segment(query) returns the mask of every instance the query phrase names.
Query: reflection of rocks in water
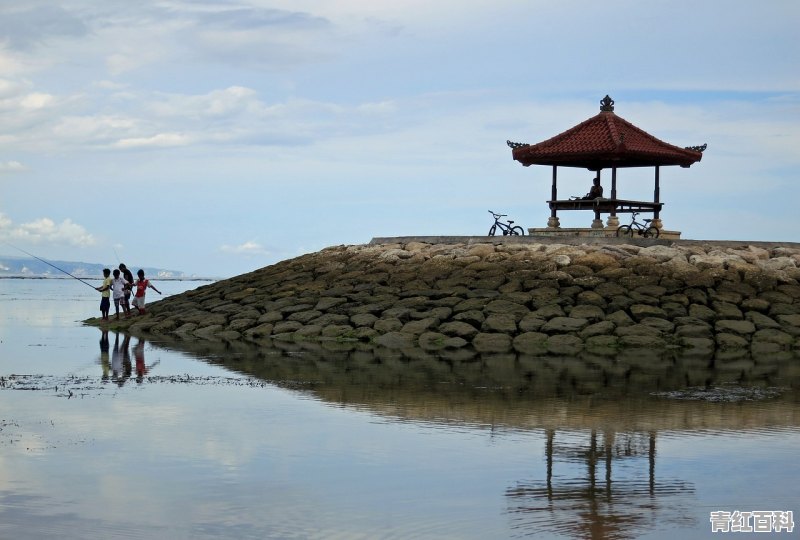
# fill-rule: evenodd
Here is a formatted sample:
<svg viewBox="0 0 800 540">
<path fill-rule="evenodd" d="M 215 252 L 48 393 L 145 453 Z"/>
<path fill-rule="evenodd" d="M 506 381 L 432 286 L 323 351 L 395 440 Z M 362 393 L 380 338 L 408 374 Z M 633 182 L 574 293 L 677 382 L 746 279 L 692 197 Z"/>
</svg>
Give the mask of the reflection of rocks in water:
<svg viewBox="0 0 800 540">
<path fill-rule="evenodd" d="M 218 365 L 274 384 L 311 393 L 321 400 L 368 409 L 380 415 L 430 421 L 445 419 L 484 426 L 535 429 L 541 428 L 612 429 L 617 431 L 708 428 L 732 429 L 774 425 L 800 425 L 800 409 L 793 402 L 798 375 L 793 355 L 767 361 L 745 357 L 751 368 L 721 371 L 714 356 L 683 356 L 627 351 L 615 357 L 584 355 L 572 357 L 541 357 L 511 354 L 471 355 L 457 358 L 432 354 L 419 350 L 399 351 L 359 344 L 285 344 L 279 348 L 260 347 L 240 342 L 226 343 L 177 341 L 161 342 L 160 346 L 184 350 Z M 651 393 L 676 391 L 690 388 L 732 385 L 763 388 L 787 387 L 786 392 L 776 399 L 756 404 L 746 415 L 736 404 L 679 401 L 653 397 Z"/>
<path fill-rule="evenodd" d="M 596 432 L 559 432 L 557 440 L 555 430 L 547 430 L 546 449 L 547 469 L 545 481 L 521 481 L 506 491 L 513 530 L 520 535 L 560 535 L 577 538 L 607 539 L 636 538 L 657 525 L 693 526 L 689 506 L 695 490 L 692 484 L 681 480 L 658 476 L 656 472 L 656 433 L 604 431 L 601 445 Z"/>
</svg>

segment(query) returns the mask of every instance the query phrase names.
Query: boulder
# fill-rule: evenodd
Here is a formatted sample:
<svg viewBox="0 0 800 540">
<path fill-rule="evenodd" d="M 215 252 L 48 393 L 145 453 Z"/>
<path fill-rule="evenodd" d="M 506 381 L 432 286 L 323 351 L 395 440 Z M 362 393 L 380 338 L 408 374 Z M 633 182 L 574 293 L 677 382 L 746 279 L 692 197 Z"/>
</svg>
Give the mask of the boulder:
<svg viewBox="0 0 800 540">
<path fill-rule="evenodd" d="M 511 336 L 506 334 L 494 333 L 479 333 L 472 339 L 472 344 L 478 352 L 485 353 L 507 352 L 507 351 L 511 350 L 513 342 Z"/>
<path fill-rule="evenodd" d="M 547 322 L 541 329 L 544 332 L 551 335 L 558 334 L 563 334 L 571 332 L 577 332 L 588 326 L 589 322 L 587 319 L 566 317 L 554 317 Z"/>
</svg>

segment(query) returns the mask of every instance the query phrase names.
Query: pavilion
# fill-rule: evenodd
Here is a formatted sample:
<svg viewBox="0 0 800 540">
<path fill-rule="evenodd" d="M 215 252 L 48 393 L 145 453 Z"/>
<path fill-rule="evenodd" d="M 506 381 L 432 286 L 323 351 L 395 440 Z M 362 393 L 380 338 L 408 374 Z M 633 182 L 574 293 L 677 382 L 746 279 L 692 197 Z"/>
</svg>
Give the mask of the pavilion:
<svg viewBox="0 0 800 540">
<path fill-rule="evenodd" d="M 654 214 L 652 224 L 662 230 L 662 236 L 679 238 L 680 233 L 675 231 L 664 231 L 660 215 L 663 205 L 660 199 L 660 166 L 678 165 L 685 168 L 701 160 L 706 145 L 683 148 L 666 143 L 647 133 L 614 113 L 614 100 L 607 95 L 600 102 L 600 113 L 558 135 L 536 144 L 506 142 L 512 149 L 512 158 L 525 166 L 536 165 L 552 165 L 552 185 L 551 198 L 548 202 L 551 212 L 546 229 L 528 229 L 531 234 L 540 233 L 549 236 L 568 234 L 574 236 L 613 236 L 619 226 L 618 213 L 650 212 Z M 557 172 L 559 167 L 585 168 L 596 173 L 598 179 L 603 169 L 611 169 L 611 196 L 592 199 L 559 199 L 557 189 Z M 638 201 L 617 198 L 617 168 L 655 167 L 653 201 Z M 561 230 L 557 210 L 589 210 L 594 212 L 594 219 L 590 229 L 576 230 Z M 605 213 L 609 215 L 605 229 L 600 215 Z"/>
</svg>

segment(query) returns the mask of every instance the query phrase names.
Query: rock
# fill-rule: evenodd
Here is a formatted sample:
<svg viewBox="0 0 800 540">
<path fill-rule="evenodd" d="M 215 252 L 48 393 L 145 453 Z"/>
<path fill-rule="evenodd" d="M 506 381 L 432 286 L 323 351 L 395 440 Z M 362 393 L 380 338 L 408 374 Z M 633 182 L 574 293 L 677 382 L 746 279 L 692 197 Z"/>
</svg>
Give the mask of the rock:
<svg viewBox="0 0 800 540">
<path fill-rule="evenodd" d="M 658 329 L 662 334 L 669 334 L 673 332 L 675 327 L 674 323 L 666 319 L 659 318 L 653 317 L 647 317 L 641 320 L 640 324 Z"/>
<path fill-rule="evenodd" d="M 491 254 L 495 254 L 495 249 L 494 245 L 490 244 L 475 244 L 469 248 L 467 252 L 468 256 L 475 256 L 479 257 L 484 258 Z"/>
<path fill-rule="evenodd" d="M 763 313 L 769 311 L 770 303 L 766 300 L 759 298 L 749 298 L 742 301 L 741 306 L 742 310 L 755 311 Z"/>
<path fill-rule="evenodd" d="M 476 350 L 483 353 L 504 352 L 511 350 L 512 346 L 512 337 L 506 334 L 492 333 L 479 333 L 473 338 L 472 343 Z"/>
<path fill-rule="evenodd" d="M 635 304 L 629 307 L 632 318 L 636 321 L 640 321 L 646 318 L 650 317 L 667 318 L 667 315 L 662 308 L 645 304 Z"/>
<path fill-rule="evenodd" d="M 480 327 L 485 319 L 485 316 L 482 311 L 474 310 L 469 310 L 457 314 L 452 318 L 456 321 L 464 322 L 476 327 Z"/>
<path fill-rule="evenodd" d="M 336 306 L 347 302 L 347 298 L 337 297 L 322 297 L 313 308 L 314 310 L 324 312 Z"/>
<path fill-rule="evenodd" d="M 716 340 L 717 346 L 721 349 L 739 349 L 748 347 L 749 342 L 741 336 L 729 333 L 718 333 L 716 336 Z"/>
<path fill-rule="evenodd" d="M 283 319 L 283 315 L 278 311 L 270 311 L 258 317 L 257 321 L 259 324 L 268 323 L 272 323 L 284 320 Z"/>
<path fill-rule="evenodd" d="M 520 320 L 531 311 L 523 305 L 510 301 L 498 299 L 490 302 L 484 307 L 484 312 L 488 314 L 496 313 L 509 314 L 515 317 L 515 320 Z"/>
<path fill-rule="evenodd" d="M 620 344 L 625 347 L 649 349 L 663 349 L 665 346 L 665 342 L 661 337 L 644 335 L 640 335 L 630 334 L 632 335 L 620 336 L 619 339 Z"/>
<path fill-rule="evenodd" d="M 779 315 L 777 318 L 780 323 L 785 326 L 788 326 L 800 328 L 800 314 L 790 314 L 786 315 Z"/>
<path fill-rule="evenodd" d="M 739 320 L 743 319 L 743 315 L 740 309 L 734 304 L 726 302 L 716 301 L 712 301 L 712 307 L 716 313 L 718 318 Z"/>
<path fill-rule="evenodd" d="M 275 323 L 273 330 L 273 334 L 292 333 L 303 327 L 303 324 L 297 321 L 283 321 Z"/>
<path fill-rule="evenodd" d="M 542 354 L 547 352 L 547 344 L 548 338 L 547 334 L 536 332 L 524 332 L 513 339 L 513 348 L 518 352 L 526 354 Z"/>
<path fill-rule="evenodd" d="M 226 328 L 227 331 L 233 331 L 241 333 L 256 325 L 256 320 L 252 319 L 246 319 L 242 318 L 233 320 Z M 150 330 L 153 331 L 153 329 Z"/>
<path fill-rule="evenodd" d="M 334 325 L 336 324 L 323 327 L 320 333 L 321 336 L 327 338 L 346 339 L 350 339 L 354 338 L 353 333 L 353 327 L 349 325 Z"/>
<path fill-rule="evenodd" d="M 461 321 L 453 321 L 451 322 L 444 323 L 439 326 L 440 332 L 448 336 L 454 336 L 463 338 L 470 340 L 480 331 L 471 324 Z"/>
<path fill-rule="evenodd" d="M 600 252 L 592 252 L 575 258 L 573 262 L 574 264 L 589 267 L 591 270 L 596 271 L 608 268 L 615 268 L 620 266 L 620 265 L 616 258 L 608 254 Z"/>
<path fill-rule="evenodd" d="M 549 305 L 538 309 L 532 313 L 535 317 L 548 320 L 553 318 L 560 317 L 565 317 L 566 315 L 560 305 Z"/>
<path fill-rule="evenodd" d="M 661 337 L 664 333 L 656 327 L 643 324 L 634 324 L 636 325 L 616 328 L 614 332 L 618 337 L 635 336 Z"/>
<path fill-rule="evenodd" d="M 547 342 L 547 348 L 549 352 L 554 354 L 573 355 L 578 354 L 584 347 L 583 341 L 577 336 L 565 334 L 549 335 Z"/>
<path fill-rule="evenodd" d="M 273 330 L 274 325 L 271 323 L 264 323 L 259 325 L 252 327 L 244 331 L 243 334 L 247 339 L 258 339 L 265 338 L 271 335 Z"/>
<path fill-rule="evenodd" d="M 602 295 L 595 291 L 583 291 L 576 296 L 576 304 L 581 305 L 585 304 L 597 306 L 603 309 L 607 304 L 606 300 Z"/>
<path fill-rule="evenodd" d="M 619 347 L 619 340 L 616 336 L 610 335 L 599 335 L 586 338 L 585 344 L 585 348 L 592 353 L 609 354 L 616 354 Z"/>
<path fill-rule="evenodd" d="M 694 318 L 699 319 L 704 321 L 713 322 L 717 317 L 717 313 L 713 310 L 703 305 L 695 304 L 689 305 L 688 316 Z"/>
<path fill-rule="evenodd" d="M 591 322 L 595 322 L 603 320 L 605 317 L 604 311 L 597 305 L 584 304 L 582 305 L 577 305 L 572 308 L 569 313 L 569 318 L 581 318 L 586 319 Z"/>
<path fill-rule="evenodd" d="M 781 346 L 782 347 L 791 347 L 794 342 L 794 337 L 791 335 L 774 328 L 765 328 L 757 331 L 753 334 L 752 339 L 753 344 L 760 343 L 773 343 Z"/>
<path fill-rule="evenodd" d="M 675 335 L 680 338 L 698 338 L 709 339 L 713 338 L 713 334 L 711 326 L 705 323 L 702 325 L 686 325 L 678 326 L 675 331 Z"/>
<path fill-rule="evenodd" d="M 354 327 L 367 327 L 371 328 L 379 318 L 371 313 L 365 313 L 363 314 L 357 314 L 350 317 L 350 321 Z"/>
<path fill-rule="evenodd" d="M 519 322 L 518 326 L 520 331 L 525 332 L 536 332 L 542 328 L 546 322 L 546 319 L 540 317 L 534 313 L 529 313 Z"/>
<path fill-rule="evenodd" d="M 745 319 L 753 323 L 757 329 L 774 328 L 781 328 L 780 324 L 771 318 L 759 312 L 755 311 L 748 311 L 745 315 Z"/>
<path fill-rule="evenodd" d="M 224 330 L 223 326 L 218 324 L 198 328 L 191 333 L 198 338 L 205 339 L 213 339 L 216 335 Z"/>
<path fill-rule="evenodd" d="M 412 347 L 415 345 L 414 336 L 400 332 L 392 331 L 378 337 L 374 340 L 376 344 L 392 349 L 407 349 Z"/>
<path fill-rule="evenodd" d="M 425 319 L 417 320 L 408 322 L 403 326 L 401 331 L 404 333 L 414 335 L 419 335 L 426 331 L 436 328 L 439 324 L 439 320 L 435 318 L 427 318 Z"/>
<path fill-rule="evenodd" d="M 312 310 L 310 311 L 303 311 L 290 314 L 286 319 L 289 321 L 296 321 L 305 324 L 321 316 L 323 312 Z"/>
<path fill-rule="evenodd" d="M 698 350 L 711 351 L 715 348 L 715 343 L 712 339 L 704 337 L 690 337 L 682 337 L 679 341 L 682 346 L 689 349 L 694 349 Z"/>
<path fill-rule="evenodd" d="M 737 320 L 718 320 L 715 324 L 715 331 L 718 333 L 729 333 L 741 336 L 748 336 L 756 331 L 755 325 L 751 321 Z"/>
<path fill-rule="evenodd" d="M 310 324 L 300 328 L 294 332 L 295 336 L 303 338 L 307 338 L 321 335 L 323 328 L 321 325 L 314 324 Z"/>
<path fill-rule="evenodd" d="M 516 334 L 517 328 L 516 318 L 512 314 L 504 313 L 492 313 L 487 317 L 482 326 L 481 331 L 491 333 L 497 332 L 501 333 Z"/>
<path fill-rule="evenodd" d="M 425 350 L 439 350 L 445 348 L 447 337 L 443 334 L 435 332 L 425 332 L 418 338 L 418 343 L 421 348 Z"/>
<path fill-rule="evenodd" d="M 606 316 L 605 320 L 613 323 L 617 327 L 621 327 L 630 326 L 635 324 L 633 320 L 625 311 L 619 310 L 612 313 Z"/>
<path fill-rule="evenodd" d="M 606 320 L 588 326 L 578 333 L 579 337 L 585 340 L 591 337 L 601 335 L 612 335 L 616 327 L 614 323 Z"/>
<path fill-rule="evenodd" d="M 776 317 L 780 315 L 785 315 L 800 314 L 800 305 L 787 304 L 781 303 L 775 303 L 770 306 L 768 313 L 771 317 Z"/>
<path fill-rule="evenodd" d="M 547 321 L 548 322 L 540 329 L 544 332 L 551 335 L 556 334 L 561 334 L 571 332 L 577 332 L 588 326 L 589 322 L 588 320 L 580 318 L 562 317 L 555 317 Z"/>
</svg>

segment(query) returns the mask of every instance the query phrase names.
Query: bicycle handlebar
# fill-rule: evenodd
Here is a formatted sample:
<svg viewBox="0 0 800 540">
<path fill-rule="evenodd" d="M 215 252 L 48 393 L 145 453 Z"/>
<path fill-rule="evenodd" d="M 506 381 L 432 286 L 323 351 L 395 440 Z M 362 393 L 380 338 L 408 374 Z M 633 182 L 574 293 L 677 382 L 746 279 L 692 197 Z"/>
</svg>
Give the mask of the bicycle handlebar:
<svg viewBox="0 0 800 540">
<path fill-rule="evenodd" d="M 492 214 L 495 218 L 506 217 L 508 216 L 504 214 L 497 214 L 490 210 L 487 211 Z"/>
</svg>

